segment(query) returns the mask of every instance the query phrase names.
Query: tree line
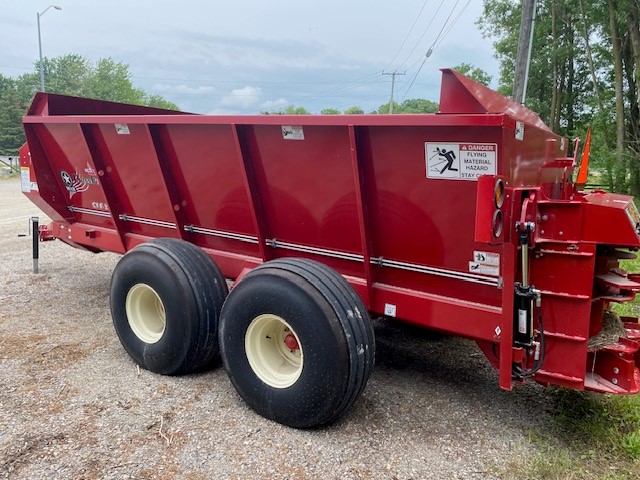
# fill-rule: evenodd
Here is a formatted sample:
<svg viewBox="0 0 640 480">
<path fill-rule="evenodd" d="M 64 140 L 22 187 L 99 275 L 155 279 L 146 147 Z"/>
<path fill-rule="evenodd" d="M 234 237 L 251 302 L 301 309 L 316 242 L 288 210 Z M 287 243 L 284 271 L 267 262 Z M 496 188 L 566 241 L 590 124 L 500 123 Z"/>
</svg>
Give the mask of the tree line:
<svg viewBox="0 0 640 480">
<path fill-rule="evenodd" d="M 394 101 L 394 114 L 409 114 L 434 113 L 438 111 L 438 103 L 429 100 L 417 98 L 418 99 L 407 99 L 400 103 Z M 304 106 L 289 105 L 285 107 L 277 110 L 263 111 L 261 113 L 267 115 L 278 115 L 282 114 L 291 115 L 297 115 L 312 114 Z M 366 113 L 360 106 L 353 106 L 341 111 L 335 108 L 325 108 L 320 111 L 320 115 L 336 115 L 343 114 L 347 115 L 362 114 Z M 372 114 L 389 114 L 390 102 L 387 102 L 375 110 L 368 113 Z"/>
<path fill-rule="evenodd" d="M 592 166 L 600 175 L 600 180 L 614 191 L 640 194 L 640 55 L 639 0 L 538 0 L 526 105 L 539 114 L 552 130 L 569 137 L 584 137 L 589 126 L 593 126 L 592 155 Z M 513 88 L 514 68 L 522 11 L 521 2 L 517 0 L 484 0 L 484 11 L 477 23 L 486 36 L 494 39 L 495 52 L 500 64 L 499 92 L 510 96 Z"/>
<path fill-rule="evenodd" d="M 151 95 L 133 86 L 128 65 L 109 58 L 103 58 L 94 63 L 77 54 L 70 54 L 50 59 L 46 57 L 43 61 L 47 91 L 56 93 L 177 110 L 178 106 L 158 95 Z M 26 73 L 14 78 L 0 74 L 0 155 L 12 156 L 17 154 L 19 148 L 25 141 L 21 118 L 26 112 L 35 92 L 40 91 L 39 62 L 36 62 L 33 72 Z"/>
</svg>

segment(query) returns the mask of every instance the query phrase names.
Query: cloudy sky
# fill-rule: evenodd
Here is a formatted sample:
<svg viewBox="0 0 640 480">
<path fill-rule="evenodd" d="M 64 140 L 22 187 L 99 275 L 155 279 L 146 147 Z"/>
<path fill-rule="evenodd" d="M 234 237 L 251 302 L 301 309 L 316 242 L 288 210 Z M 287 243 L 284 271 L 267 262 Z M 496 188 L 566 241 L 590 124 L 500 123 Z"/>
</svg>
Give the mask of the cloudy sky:
<svg viewBox="0 0 640 480">
<path fill-rule="evenodd" d="M 478 66 L 497 78 L 498 66 L 492 52 L 491 41 L 483 39 L 475 24 L 483 6 L 481 0 L 399 0 L 392 1 L 339 0 L 185 0 L 181 2 L 162 0 L 54 0 L 63 10 L 50 9 L 41 20 L 43 54 L 50 57 L 76 52 L 93 61 L 108 56 L 129 65 L 134 85 L 151 93 L 157 93 L 178 104 L 183 110 L 204 113 L 254 113 L 291 104 L 303 106 L 314 113 L 330 106 L 341 110 L 356 104 L 368 112 L 389 100 L 391 77 L 380 74 L 397 70 L 407 74 L 396 78 L 396 98 L 426 98 L 438 101 L 440 76 L 438 69 L 466 62 Z M 32 70 L 38 54 L 36 14 L 51 5 L 48 1 L 20 0 L 0 0 L 2 31 L 0 35 L 0 74 L 15 76 Z M 432 53 L 418 70 L 429 48 Z"/>
</svg>

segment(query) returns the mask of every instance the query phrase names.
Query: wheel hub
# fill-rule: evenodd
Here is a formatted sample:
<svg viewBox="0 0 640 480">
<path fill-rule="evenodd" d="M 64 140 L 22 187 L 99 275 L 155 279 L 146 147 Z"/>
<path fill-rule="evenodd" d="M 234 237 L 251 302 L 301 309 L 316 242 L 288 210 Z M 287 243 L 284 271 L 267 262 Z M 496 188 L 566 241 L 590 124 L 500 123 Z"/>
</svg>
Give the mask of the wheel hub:
<svg viewBox="0 0 640 480">
<path fill-rule="evenodd" d="M 255 374 L 265 383 L 275 388 L 287 388 L 294 384 L 301 375 L 303 367 L 303 351 L 298 337 L 289 324 L 281 317 L 271 314 L 262 314 L 255 318 L 248 327 L 245 337 L 245 349 L 248 361 Z"/>
<path fill-rule="evenodd" d="M 136 336 L 142 341 L 150 344 L 157 343 L 163 336 L 166 326 L 166 313 L 162 300 L 155 290 L 147 284 L 140 283 L 133 286 L 129 291 L 126 298 L 125 305 L 126 313 L 129 325 Z"/>
</svg>

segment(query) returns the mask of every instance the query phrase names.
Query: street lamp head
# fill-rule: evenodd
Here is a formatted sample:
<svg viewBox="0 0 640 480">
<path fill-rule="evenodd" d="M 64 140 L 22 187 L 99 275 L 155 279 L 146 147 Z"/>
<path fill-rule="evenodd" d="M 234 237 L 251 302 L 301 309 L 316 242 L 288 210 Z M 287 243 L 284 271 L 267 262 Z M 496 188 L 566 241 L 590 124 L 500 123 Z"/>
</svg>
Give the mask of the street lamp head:
<svg viewBox="0 0 640 480">
<path fill-rule="evenodd" d="M 53 5 L 53 8 L 57 10 L 62 10 L 62 7 L 55 5 Z"/>
</svg>

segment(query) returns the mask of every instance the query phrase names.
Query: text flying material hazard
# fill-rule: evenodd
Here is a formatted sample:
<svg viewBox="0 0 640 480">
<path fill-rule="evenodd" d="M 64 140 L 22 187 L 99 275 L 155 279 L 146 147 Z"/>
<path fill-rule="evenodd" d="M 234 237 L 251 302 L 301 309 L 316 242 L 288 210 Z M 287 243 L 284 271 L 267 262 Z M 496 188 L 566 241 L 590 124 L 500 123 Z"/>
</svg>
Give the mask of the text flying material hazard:
<svg viewBox="0 0 640 480">
<path fill-rule="evenodd" d="M 497 168 L 497 144 L 483 143 L 449 143 L 425 142 L 426 172 L 427 178 L 438 179 L 465 180 L 475 180 L 482 175 L 495 175 Z"/>
</svg>

